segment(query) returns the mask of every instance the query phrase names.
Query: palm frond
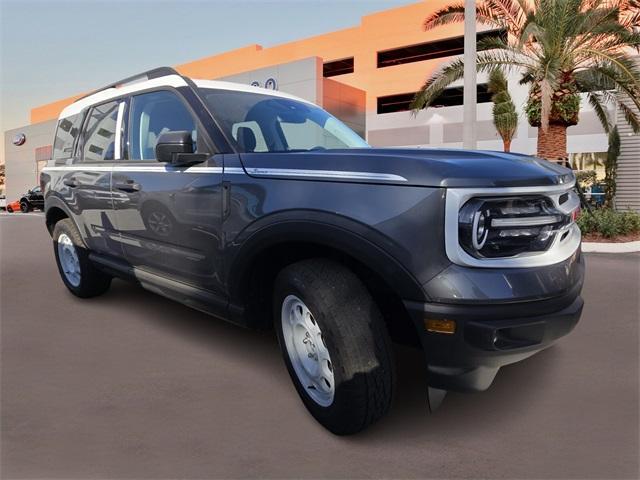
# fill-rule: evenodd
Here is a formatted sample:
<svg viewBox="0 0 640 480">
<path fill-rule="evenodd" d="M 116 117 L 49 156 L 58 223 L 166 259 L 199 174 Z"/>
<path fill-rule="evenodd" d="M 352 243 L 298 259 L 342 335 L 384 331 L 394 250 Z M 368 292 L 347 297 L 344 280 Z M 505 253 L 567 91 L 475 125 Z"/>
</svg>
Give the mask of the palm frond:
<svg viewBox="0 0 640 480">
<path fill-rule="evenodd" d="M 439 26 L 447 25 L 455 23 L 460 23 L 464 21 L 464 17 L 465 7 L 464 3 L 456 3 L 448 6 L 435 12 L 425 19 L 423 25 L 424 30 L 430 30 Z"/>
<path fill-rule="evenodd" d="M 456 81 L 464 77 L 464 62 L 462 58 L 457 58 L 432 75 L 424 84 L 416 94 L 409 107 L 416 113 L 421 109 L 429 107 L 439 96 L 446 88 Z M 478 72 L 487 72 L 497 67 L 501 67 L 506 71 L 510 71 L 517 68 L 526 68 L 527 64 L 523 60 L 508 52 L 500 51 L 484 51 L 478 53 L 476 65 Z"/>
<path fill-rule="evenodd" d="M 640 119 L 633 109 L 627 105 L 623 101 L 619 101 L 617 106 L 622 112 L 626 122 L 630 125 L 632 129 L 635 134 L 640 134 Z"/>
<path fill-rule="evenodd" d="M 587 96 L 588 101 L 590 105 L 591 105 L 606 133 L 609 133 L 611 130 L 611 123 L 609 117 L 608 112 L 606 108 L 603 104 L 603 100 L 602 95 L 597 92 L 589 92 Z"/>
</svg>

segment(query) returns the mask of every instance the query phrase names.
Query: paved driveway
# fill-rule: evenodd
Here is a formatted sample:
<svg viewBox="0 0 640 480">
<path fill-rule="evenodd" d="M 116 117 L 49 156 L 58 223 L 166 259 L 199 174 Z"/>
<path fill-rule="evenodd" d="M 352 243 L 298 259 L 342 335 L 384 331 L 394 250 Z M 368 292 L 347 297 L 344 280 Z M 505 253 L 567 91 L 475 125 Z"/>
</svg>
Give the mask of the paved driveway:
<svg viewBox="0 0 640 480">
<path fill-rule="evenodd" d="M 244 331 L 118 280 L 108 294 L 88 301 L 71 297 L 59 280 L 41 215 L 1 217 L 1 352 L 2 478 L 246 478 L 250 477 L 325 478 L 401 478 L 448 477 L 532 478 L 638 478 L 638 298 L 640 255 L 588 256 L 585 314 L 574 332 L 555 346 L 523 362 L 502 369 L 490 391 L 478 394 L 450 394 L 436 415 L 426 412 L 421 354 L 408 350 L 398 350 L 399 373 L 398 396 L 391 414 L 365 433 L 349 438 L 336 438 L 318 426 L 303 408 L 291 386 L 272 334 Z"/>
</svg>

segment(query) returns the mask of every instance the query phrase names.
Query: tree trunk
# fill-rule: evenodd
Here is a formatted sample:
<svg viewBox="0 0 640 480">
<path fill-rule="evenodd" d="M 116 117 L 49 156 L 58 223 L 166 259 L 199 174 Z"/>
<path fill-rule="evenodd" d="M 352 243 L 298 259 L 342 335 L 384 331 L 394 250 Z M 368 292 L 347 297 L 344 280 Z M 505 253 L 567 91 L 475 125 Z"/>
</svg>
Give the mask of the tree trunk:
<svg viewBox="0 0 640 480">
<path fill-rule="evenodd" d="M 537 155 L 542 158 L 552 161 L 558 161 L 567 157 L 567 126 L 565 125 L 553 123 L 554 124 L 549 124 L 546 132 L 543 131 L 542 127 L 538 127 Z"/>
<path fill-rule="evenodd" d="M 503 148 L 504 152 L 510 152 L 511 142 L 511 140 L 503 140 Z"/>
</svg>

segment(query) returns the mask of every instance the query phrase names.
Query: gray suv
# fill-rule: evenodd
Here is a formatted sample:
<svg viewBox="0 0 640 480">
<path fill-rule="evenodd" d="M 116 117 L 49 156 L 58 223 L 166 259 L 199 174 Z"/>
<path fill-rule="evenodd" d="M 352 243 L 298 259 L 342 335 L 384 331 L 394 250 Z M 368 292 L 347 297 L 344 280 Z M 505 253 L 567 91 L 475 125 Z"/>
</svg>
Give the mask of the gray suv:
<svg viewBox="0 0 640 480">
<path fill-rule="evenodd" d="M 580 233 L 574 221 L 579 204 L 572 171 L 533 157 L 495 152 L 428 149 L 374 149 L 333 116 L 311 103 L 282 93 L 226 82 L 191 80 L 168 68 L 159 68 L 105 87 L 64 108 L 57 125 L 53 158 L 40 176 L 48 226 L 62 281 L 75 296 L 90 297 L 105 293 L 113 277 L 127 278 L 154 292 L 247 328 L 275 328 L 287 369 L 305 406 L 320 423 L 338 435 L 360 431 L 389 411 L 394 392 L 395 370 L 392 341 L 422 348 L 427 367 L 426 390 L 430 408 L 436 408 L 447 390 L 480 391 L 489 387 L 501 366 L 524 359 L 548 346 L 574 328 L 584 304 L 580 296 L 584 273 Z"/>
</svg>

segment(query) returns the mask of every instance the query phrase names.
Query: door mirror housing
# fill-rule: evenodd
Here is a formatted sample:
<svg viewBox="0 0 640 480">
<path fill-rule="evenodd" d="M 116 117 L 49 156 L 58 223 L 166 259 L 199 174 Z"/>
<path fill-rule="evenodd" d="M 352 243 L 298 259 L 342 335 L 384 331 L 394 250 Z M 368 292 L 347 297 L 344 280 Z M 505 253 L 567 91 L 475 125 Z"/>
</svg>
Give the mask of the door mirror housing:
<svg viewBox="0 0 640 480">
<path fill-rule="evenodd" d="M 210 156 L 205 153 L 194 153 L 194 146 L 191 132 L 185 131 L 170 131 L 161 134 L 158 139 L 155 149 L 156 159 L 160 162 L 169 163 L 175 166 L 188 166 L 205 161 Z"/>
</svg>

